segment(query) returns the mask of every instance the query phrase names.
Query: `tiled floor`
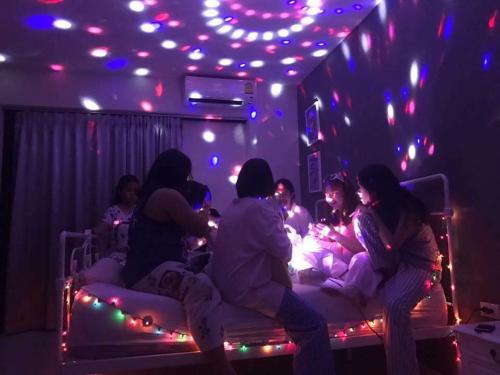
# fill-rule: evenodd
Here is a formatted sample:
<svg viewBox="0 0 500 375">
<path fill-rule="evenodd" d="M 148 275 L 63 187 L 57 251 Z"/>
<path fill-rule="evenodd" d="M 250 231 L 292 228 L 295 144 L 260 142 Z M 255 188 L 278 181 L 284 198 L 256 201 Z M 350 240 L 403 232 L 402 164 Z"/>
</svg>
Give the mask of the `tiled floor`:
<svg viewBox="0 0 500 375">
<path fill-rule="evenodd" d="M 52 333 L 34 332 L 8 336 L 0 336 L 0 375 L 58 375 L 57 360 L 57 344 L 56 335 Z M 370 348 L 336 351 L 334 357 L 338 375 L 348 374 L 353 375 L 384 375 L 385 369 L 383 348 L 379 346 Z M 449 350 L 449 343 L 442 340 L 434 340 L 424 343 L 419 343 L 419 357 L 424 365 L 422 367 L 422 375 L 452 375 L 456 372 L 453 368 L 453 354 Z M 239 375 L 268 375 L 291 374 L 291 357 L 276 357 L 267 359 L 238 361 L 234 365 Z M 198 375 L 205 373 L 203 365 L 186 368 L 163 369 L 121 372 L 107 375 Z M 430 367 L 440 369 L 440 371 L 431 370 Z"/>
</svg>

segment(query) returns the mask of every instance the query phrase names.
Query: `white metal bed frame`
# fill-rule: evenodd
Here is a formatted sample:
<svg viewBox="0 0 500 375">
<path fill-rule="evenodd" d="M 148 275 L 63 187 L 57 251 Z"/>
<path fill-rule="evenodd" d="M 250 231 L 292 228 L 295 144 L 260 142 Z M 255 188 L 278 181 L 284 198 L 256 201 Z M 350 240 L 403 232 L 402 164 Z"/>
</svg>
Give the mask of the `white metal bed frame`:
<svg viewBox="0 0 500 375">
<path fill-rule="evenodd" d="M 97 260 L 93 254 L 91 245 L 93 237 L 92 232 L 74 233 L 65 231 L 60 234 L 60 252 L 58 274 L 56 285 L 58 296 L 58 341 L 60 350 L 58 356 L 58 372 L 62 375 L 68 374 L 75 375 L 111 371 L 148 369 L 166 367 L 175 367 L 200 364 L 204 362 L 201 352 L 192 352 L 146 355 L 104 359 L 78 359 L 66 358 L 65 352 L 67 349 L 64 342 L 65 331 L 63 331 L 65 302 L 69 304 L 67 300 L 74 281 L 72 276 L 66 277 L 66 239 L 82 239 L 85 245 L 75 250 L 86 248 L 82 257 L 85 266 L 89 266 Z M 444 207 L 442 212 L 435 212 L 431 214 L 443 216 L 446 221 L 448 248 L 448 254 L 450 267 L 452 304 L 454 310 L 456 322 L 460 322 L 455 287 L 455 278 L 453 272 L 453 236 L 451 219 L 453 214 L 450 199 L 448 178 L 442 173 L 401 182 L 403 186 L 436 181 L 441 181 L 443 186 Z M 294 351 L 294 345 L 283 345 L 280 350 L 266 351 L 264 346 L 251 346 L 245 351 L 231 350 L 226 352 L 229 359 L 234 360 L 285 355 L 291 355 Z M 377 345 L 381 344 L 380 339 L 374 333 L 345 338 L 335 337 L 330 339 L 331 349 L 346 349 Z M 452 331 L 452 326 L 446 326 L 418 329 L 414 330 L 415 340 L 421 340 L 443 338 L 449 336 Z M 69 268 L 73 272 L 76 266 L 72 263 Z M 321 200 L 316 203 L 316 216 L 318 205 Z"/>
</svg>

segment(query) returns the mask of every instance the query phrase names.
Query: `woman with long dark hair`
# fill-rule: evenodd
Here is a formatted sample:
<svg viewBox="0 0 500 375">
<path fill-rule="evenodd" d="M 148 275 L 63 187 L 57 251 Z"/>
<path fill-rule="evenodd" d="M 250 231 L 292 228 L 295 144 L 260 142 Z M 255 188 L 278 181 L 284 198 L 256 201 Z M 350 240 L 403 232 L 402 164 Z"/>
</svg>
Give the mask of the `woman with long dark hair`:
<svg viewBox="0 0 500 375">
<path fill-rule="evenodd" d="M 286 267 L 292 256 L 292 246 L 285 231 L 281 209 L 274 199 L 266 199 L 274 194 L 274 184 L 272 172 L 267 162 L 262 159 L 250 159 L 243 166 L 238 177 L 236 188 L 238 197 L 222 215 L 215 244 L 212 265 L 213 278 L 224 299 L 230 303 L 258 311 L 282 324 L 298 347 L 294 360 L 294 373 L 298 375 L 312 374 L 319 375 L 334 373 L 326 322 L 323 317 L 301 300 L 292 290 Z"/>
<path fill-rule="evenodd" d="M 134 290 L 167 296 L 179 300 L 184 305 L 191 334 L 212 367 L 213 374 L 235 374 L 226 358 L 223 344 L 224 336 L 220 313 L 221 299 L 217 290 L 205 274 L 194 274 L 188 270 L 184 262 L 182 237 L 187 233 L 200 237 L 207 236 L 209 229 L 206 210 L 197 213 L 193 210 L 180 192 L 191 173 L 191 160 L 178 150 L 170 149 L 159 155 L 150 170 L 143 188 L 143 194 L 135 210 L 129 234 L 129 242 L 130 250 L 122 274 L 126 287 Z"/>
<path fill-rule="evenodd" d="M 329 230 L 324 239 L 334 242 L 326 246 L 335 256 L 348 264 L 354 254 L 364 251 L 364 249 L 356 238 L 353 225 L 353 219 L 360 204 L 354 186 L 345 172 L 338 172 L 328 176 L 325 180 L 324 187 L 325 200 L 332 209 L 331 215 L 321 222 L 329 226 Z M 319 233 L 326 233 L 320 229 Z"/>
<path fill-rule="evenodd" d="M 430 292 L 433 267 L 438 254 L 438 249 L 433 232 L 429 224 L 429 212 L 423 203 L 407 190 L 401 187 L 398 180 L 389 168 L 383 165 L 371 165 L 362 169 L 358 175 L 359 191 L 360 198 L 365 207 L 358 217 L 359 223 L 359 238 L 370 256 L 371 266 L 382 278 L 377 296 L 384 309 L 384 336 L 388 375 L 417 375 L 419 370 L 410 318 L 411 311 L 421 299 Z"/>
</svg>

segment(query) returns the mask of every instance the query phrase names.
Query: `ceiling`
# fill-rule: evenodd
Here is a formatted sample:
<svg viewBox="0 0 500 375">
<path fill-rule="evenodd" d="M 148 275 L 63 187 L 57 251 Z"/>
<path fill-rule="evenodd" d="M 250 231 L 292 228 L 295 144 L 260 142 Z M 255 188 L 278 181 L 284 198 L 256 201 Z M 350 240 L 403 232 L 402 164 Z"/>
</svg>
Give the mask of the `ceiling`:
<svg viewBox="0 0 500 375">
<path fill-rule="evenodd" d="M 261 80 L 278 80 L 283 83 L 298 83 L 365 18 L 376 5 L 377 0 L 144 0 L 140 1 L 112 0 L 3 0 L 0 15 L 0 66 L 31 70 L 52 70 L 59 71 L 160 76 L 194 74 L 230 77 L 243 77 Z"/>
</svg>

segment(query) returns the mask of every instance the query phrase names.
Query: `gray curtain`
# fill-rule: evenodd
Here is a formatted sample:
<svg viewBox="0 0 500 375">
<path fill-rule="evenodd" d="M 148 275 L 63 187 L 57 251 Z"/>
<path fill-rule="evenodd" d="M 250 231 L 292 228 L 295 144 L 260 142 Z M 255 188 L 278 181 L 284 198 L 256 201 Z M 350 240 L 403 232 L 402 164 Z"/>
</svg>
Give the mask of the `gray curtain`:
<svg viewBox="0 0 500 375">
<path fill-rule="evenodd" d="M 168 148 L 181 148 L 182 136 L 181 119 L 158 115 L 61 113 L 43 112 L 18 112 L 15 125 L 18 138 L 16 179 L 11 224 L 7 273 L 6 310 L 5 323 L 6 331 L 10 333 L 28 330 L 55 329 L 55 281 L 58 250 L 58 235 L 62 230 L 80 231 L 94 226 L 110 203 L 116 182 L 123 174 L 135 174 L 142 181 L 157 155 Z"/>
</svg>

